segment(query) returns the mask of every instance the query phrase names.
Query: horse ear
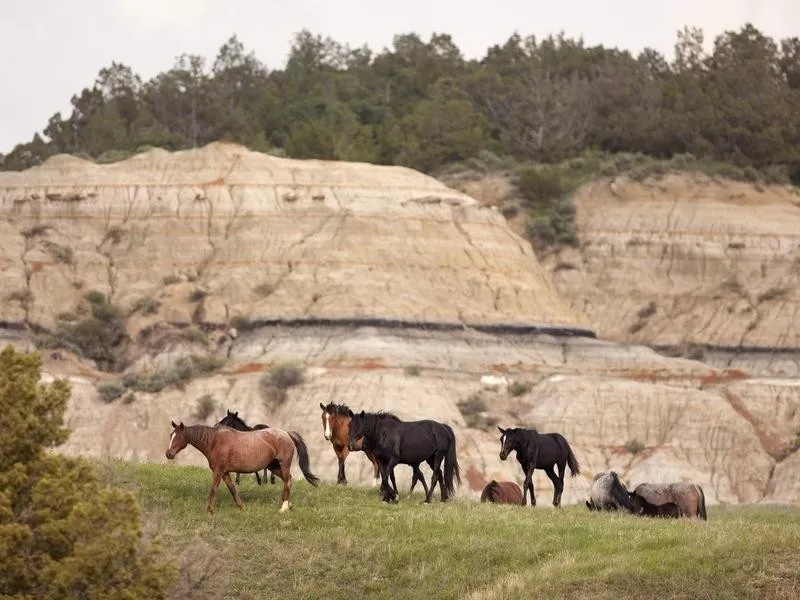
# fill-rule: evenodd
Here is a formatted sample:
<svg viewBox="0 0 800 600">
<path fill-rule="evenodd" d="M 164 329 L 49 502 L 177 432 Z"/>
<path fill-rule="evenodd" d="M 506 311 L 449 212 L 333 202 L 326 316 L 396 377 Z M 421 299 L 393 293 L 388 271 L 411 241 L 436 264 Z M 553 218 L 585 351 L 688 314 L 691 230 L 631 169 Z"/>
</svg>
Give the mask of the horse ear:
<svg viewBox="0 0 800 600">
<path fill-rule="evenodd" d="M 359 416 L 361 417 L 365 417 L 365 412 L 366 411 L 362 410 Z"/>
<path fill-rule="evenodd" d="M 182 422 L 181 421 L 178 427 L 181 430 L 183 430 L 185 427 L 184 423 Z"/>
<path fill-rule="evenodd" d="M 173 429 L 177 429 L 178 425 L 173 421 L 171 421 L 171 426 L 172 424 Z"/>
<path fill-rule="evenodd" d="M 506 432 L 507 431 L 502 428 L 498 426 L 498 430 L 504 435 Z"/>
<path fill-rule="evenodd" d="M 352 418 L 355 416 L 352 410 L 350 409 L 348 409 L 348 415 L 351 419 Z"/>
<path fill-rule="evenodd" d="M 320 408 L 324 411 L 325 411 L 325 407 L 323 403 L 320 402 Z"/>
</svg>

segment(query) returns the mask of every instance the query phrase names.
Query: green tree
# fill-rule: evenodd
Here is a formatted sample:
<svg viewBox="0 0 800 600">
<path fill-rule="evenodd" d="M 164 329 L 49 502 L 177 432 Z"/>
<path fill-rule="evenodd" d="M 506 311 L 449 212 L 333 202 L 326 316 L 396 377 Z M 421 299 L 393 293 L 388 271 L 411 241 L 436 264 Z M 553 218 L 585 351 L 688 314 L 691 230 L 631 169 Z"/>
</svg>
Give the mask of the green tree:
<svg viewBox="0 0 800 600">
<path fill-rule="evenodd" d="M 136 499 L 131 493 L 102 485 L 92 467 L 83 460 L 66 458 L 46 451 L 66 441 L 69 433 L 63 426 L 63 417 L 70 394 L 69 384 L 61 379 L 48 384 L 41 383 L 41 360 L 38 354 L 16 352 L 10 344 L 0 354 L 0 479 L 0 597 L 45 598 L 54 600 L 107 598 L 125 600 L 165 598 L 167 588 L 174 574 L 174 567 L 164 561 L 157 546 L 143 544 Z"/>
</svg>

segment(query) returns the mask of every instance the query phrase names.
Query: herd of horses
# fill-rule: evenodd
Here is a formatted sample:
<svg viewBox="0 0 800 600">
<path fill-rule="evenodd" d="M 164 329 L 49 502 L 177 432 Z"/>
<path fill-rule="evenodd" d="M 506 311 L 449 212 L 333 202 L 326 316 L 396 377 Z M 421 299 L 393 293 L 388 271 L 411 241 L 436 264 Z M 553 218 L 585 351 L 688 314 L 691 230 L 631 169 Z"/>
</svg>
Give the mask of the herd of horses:
<svg viewBox="0 0 800 600">
<path fill-rule="evenodd" d="M 396 465 L 407 465 L 413 470 L 409 496 L 419 482 L 423 487 L 426 503 L 431 503 L 437 484 L 442 503 L 452 497 L 461 479 L 454 432 L 450 426 L 433 420 L 403 421 L 390 412 L 354 412 L 347 405 L 321 402 L 323 435 L 331 444 L 338 460 L 337 484 L 347 485 L 345 462 L 350 452 L 364 452 L 373 467 L 374 485 L 380 485 L 380 497 L 385 502 L 396 502 L 399 496 L 394 472 Z M 283 483 L 281 513 L 291 508 L 292 462 L 296 452 L 303 477 L 315 487 L 320 479 L 311 472 L 306 443 L 297 431 L 286 431 L 264 424 L 249 426 L 236 412 L 229 411 L 215 426 L 178 424 L 174 423 L 165 457 L 172 459 L 189 444 L 205 455 L 212 473 L 212 483 L 206 507 L 207 512 L 214 512 L 219 481 L 225 482 L 237 507 L 244 507 L 237 489 L 241 474 L 254 473 L 259 486 L 268 478 L 273 485 L 278 477 Z M 540 433 L 533 429 L 498 427 L 500 434 L 500 457 L 504 462 L 513 451 L 524 475 L 522 488 L 512 481 L 491 481 L 482 489 L 481 502 L 527 505 L 528 495 L 532 506 L 536 505 L 533 478 L 534 469 L 542 469 L 554 485 L 553 506 L 560 506 L 567 467 L 572 478 L 580 473 L 580 466 L 567 440 L 560 433 Z M 691 483 L 641 484 L 630 493 L 614 471 L 594 475 L 587 507 L 591 510 L 625 511 L 642 516 L 706 518 L 704 494 L 700 486 Z M 432 472 L 429 485 L 420 469 L 421 463 L 426 463 Z M 236 473 L 236 483 L 230 476 Z"/>
</svg>

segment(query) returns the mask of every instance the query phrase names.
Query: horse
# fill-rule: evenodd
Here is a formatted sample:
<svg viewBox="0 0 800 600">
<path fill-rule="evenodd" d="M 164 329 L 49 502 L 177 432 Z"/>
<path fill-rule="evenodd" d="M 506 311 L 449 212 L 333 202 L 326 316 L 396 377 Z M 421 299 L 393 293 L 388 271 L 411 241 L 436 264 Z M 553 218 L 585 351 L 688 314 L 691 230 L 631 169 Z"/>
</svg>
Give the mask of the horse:
<svg viewBox="0 0 800 600">
<path fill-rule="evenodd" d="M 501 446 L 500 459 L 505 461 L 511 451 L 516 450 L 516 457 L 522 468 L 525 478 L 523 484 L 523 505 L 527 504 L 527 495 L 530 491 L 532 507 L 536 505 L 532 475 L 535 469 L 543 469 L 554 485 L 553 506 L 559 507 L 563 490 L 566 465 L 568 465 L 573 477 L 580 473 L 579 464 L 573 452 L 566 439 L 560 433 L 538 433 L 535 429 L 513 428 L 505 429 L 498 427 L 501 434 L 500 442 Z M 559 467 L 559 475 L 555 473 L 554 466 Z"/>
<path fill-rule="evenodd" d="M 232 413 L 228 408 L 226 416 L 221 419 L 216 425 L 227 426 L 240 431 L 247 431 L 267 429 L 270 425 L 262 424 L 258 424 L 251 427 L 247 425 L 243 419 L 238 416 L 238 411 Z M 270 473 L 270 483 L 275 485 L 275 472 Z M 260 475 L 257 471 L 255 474 L 258 486 L 262 484 Z M 240 483 L 240 473 L 237 473 L 235 480 L 237 487 Z M 269 466 L 264 471 L 264 478 L 267 479 L 267 473 Z"/>
<path fill-rule="evenodd" d="M 455 493 L 454 479 L 460 484 L 460 468 L 457 460 L 455 434 L 450 426 L 431 420 L 402 421 L 391 413 L 366 413 L 362 410 L 358 416 L 349 411 L 351 419 L 349 435 L 349 446 L 351 450 L 357 447 L 361 437 L 369 449 L 373 451 L 379 463 L 381 471 L 381 489 L 383 500 L 387 502 L 396 501 L 397 489 L 393 468 L 398 464 L 407 464 L 413 468 L 414 478 L 421 480 L 425 493 L 425 502 L 430 504 L 437 481 L 440 486 L 441 502 L 445 501 Z M 424 460 L 432 468 L 431 487 L 426 486 L 419 466 Z M 415 483 L 412 479 L 412 491 Z M 441 469 L 444 462 L 444 473 Z"/>
<path fill-rule="evenodd" d="M 626 487 L 620 480 L 618 475 L 615 471 L 596 473 L 593 478 L 590 493 L 590 499 L 586 501 L 586 505 L 589 510 L 606 511 L 614 511 L 623 509 L 629 512 L 634 512 L 634 506 L 631 500 L 629 491 Z"/>
<path fill-rule="evenodd" d="M 348 439 L 351 418 L 349 406 L 331 402 L 327 405 L 320 403 L 322 411 L 322 418 L 323 434 L 326 440 L 330 441 L 338 460 L 338 467 L 337 484 L 347 485 L 345 470 L 345 461 L 350 451 Z M 379 485 L 379 464 L 372 451 L 359 446 L 355 451 L 363 451 L 373 466 L 373 485 Z"/>
<path fill-rule="evenodd" d="M 682 516 L 707 520 L 707 516 L 704 492 L 699 485 L 688 482 L 680 482 L 667 484 L 645 483 L 638 485 L 630 495 L 634 508 L 634 513 L 640 515 L 654 513 L 654 507 L 662 507 L 669 503 L 675 504 Z M 669 512 L 671 517 L 675 511 L 668 508 L 661 512 Z"/>
<path fill-rule="evenodd" d="M 292 485 L 291 464 L 296 449 L 301 472 L 308 482 L 316 487 L 319 480 L 310 470 L 307 447 L 302 437 L 296 431 L 288 432 L 275 428 L 242 432 L 228 427 L 213 427 L 202 425 L 185 426 L 182 421 L 178 424 L 171 422 L 173 429 L 165 455 L 171 460 L 188 445 L 192 445 L 206 457 L 213 475 L 206 510 L 209 514 L 214 512 L 217 490 L 220 480 L 224 480 L 238 509 L 242 509 L 244 504 L 230 476 L 231 472 L 251 473 L 259 471 L 277 462 L 277 473 L 284 483 L 280 513 L 291 509 L 291 489 Z"/>
<path fill-rule="evenodd" d="M 485 486 L 480 499 L 481 502 L 522 505 L 523 501 L 522 489 L 515 482 L 509 481 L 500 481 L 493 480 Z"/>
</svg>

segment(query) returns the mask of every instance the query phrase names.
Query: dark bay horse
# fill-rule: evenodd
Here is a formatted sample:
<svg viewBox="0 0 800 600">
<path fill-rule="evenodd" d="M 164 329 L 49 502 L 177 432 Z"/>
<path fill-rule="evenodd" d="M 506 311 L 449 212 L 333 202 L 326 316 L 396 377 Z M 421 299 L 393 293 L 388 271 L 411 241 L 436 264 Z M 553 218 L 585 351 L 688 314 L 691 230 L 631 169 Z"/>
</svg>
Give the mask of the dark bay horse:
<svg viewBox="0 0 800 600">
<path fill-rule="evenodd" d="M 238 416 L 238 411 L 233 412 L 228 409 L 226 416 L 219 421 L 217 425 L 227 426 L 240 431 L 248 431 L 266 429 L 270 427 L 265 424 L 257 424 L 251 427 L 247 425 L 243 419 Z M 275 472 L 270 473 L 270 483 L 275 485 Z M 257 471 L 255 474 L 258 486 L 262 484 L 260 475 Z M 237 487 L 240 483 L 240 473 L 237 473 L 235 480 Z M 264 478 L 267 478 L 268 468 L 264 470 Z M 277 468 L 277 462 L 274 466 Z"/>
<path fill-rule="evenodd" d="M 300 468 L 306 480 L 316 487 L 319 479 L 310 471 L 307 447 L 301 436 L 296 431 L 288 432 L 275 428 L 242 432 L 226 427 L 211 427 L 203 425 L 172 424 L 173 429 L 168 448 L 165 453 L 168 459 L 172 459 L 188 445 L 192 445 L 206 457 L 213 475 L 206 511 L 212 514 L 216 503 L 216 495 L 220 480 L 224 480 L 233 498 L 237 508 L 241 509 L 244 505 L 230 476 L 231 472 L 251 473 L 259 471 L 277 461 L 279 469 L 277 473 L 284 483 L 280 513 L 291 508 L 291 489 L 292 485 L 291 464 L 296 449 Z"/>
<path fill-rule="evenodd" d="M 350 415 L 352 411 L 345 405 L 331 402 L 327 405 L 320 403 L 322 411 L 322 418 L 323 434 L 325 439 L 330 441 L 338 460 L 338 467 L 337 484 L 347 485 L 345 470 L 345 461 L 350 451 L 348 439 L 351 419 Z M 354 451 L 363 451 L 373 465 L 374 485 L 379 483 L 379 466 L 374 454 L 371 450 L 358 446 Z"/>
<path fill-rule="evenodd" d="M 405 464 L 412 467 L 415 479 L 421 480 L 426 495 L 425 502 L 430 504 L 437 481 L 439 483 L 442 503 L 455 493 L 454 479 L 460 484 L 460 469 L 457 459 L 455 434 L 450 426 L 431 420 L 402 421 L 391 413 L 364 413 L 354 414 L 350 410 L 349 448 L 358 448 L 362 438 L 366 447 L 373 451 L 379 463 L 381 472 L 381 488 L 383 500 L 387 502 L 396 501 L 397 491 L 393 468 L 398 464 Z M 431 486 L 427 487 L 418 466 L 424 461 L 432 468 Z M 415 483 L 412 479 L 412 491 Z"/>
<path fill-rule="evenodd" d="M 707 516 L 704 493 L 699 485 L 687 482 L 661 484 L 657 483 L 643 483 L 637 486 L 630 495 L 635 514 L 653 516 L 682 516 L 707 520 Z"/>
<path fill-rule="evenodd" d="M 553 505 L 559 507 L 564 484 L 565 468 L 568 464 L 573 477 L 580 473 L 579 464 L 566 439 L 560 433 L 538 433 L 535 429 L 513 428 L 505 429 L 498 427 L 501 434 L 501 442 L 500 459 L 505 461 L 511 451 L 516 451 L 517 459 L 521 466 L 525 477 L 523 484 L 523 504 L 525 506 L 528 492 L 530 492 L 532 506 L 536 506 L 536 501 L 532 479 L 534 469 L 543 469 L 554 485 Z M 555 471 L 557 465 L 559 471 L 558 476 Z"/>
<path fill-rule="evenodd" d="M 521 488 L 515 482 L 509 481 L 500 481 L 493 480 L 485 486 L 480 499 L 481 502 L 502 503 L 519 505 L 523 505 L 523 496 Z"/>
</svg>

